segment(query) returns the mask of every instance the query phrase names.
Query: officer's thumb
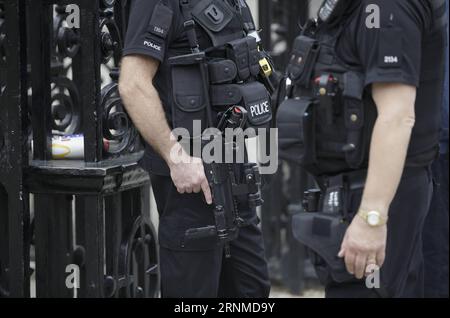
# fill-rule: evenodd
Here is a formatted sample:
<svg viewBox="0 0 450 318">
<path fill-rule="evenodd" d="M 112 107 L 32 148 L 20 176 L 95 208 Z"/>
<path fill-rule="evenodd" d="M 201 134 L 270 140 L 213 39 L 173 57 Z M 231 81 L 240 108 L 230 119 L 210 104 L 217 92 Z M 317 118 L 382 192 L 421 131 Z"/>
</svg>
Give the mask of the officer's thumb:
<svg viewBox="0 0 450 318">
<path fill-rule="evenodd" d="M 345 254 L 345 250 L 343 249 L 342 248 L 338 254 L 339 259 L 340 258 L 344 258 Z"/>
</svg>

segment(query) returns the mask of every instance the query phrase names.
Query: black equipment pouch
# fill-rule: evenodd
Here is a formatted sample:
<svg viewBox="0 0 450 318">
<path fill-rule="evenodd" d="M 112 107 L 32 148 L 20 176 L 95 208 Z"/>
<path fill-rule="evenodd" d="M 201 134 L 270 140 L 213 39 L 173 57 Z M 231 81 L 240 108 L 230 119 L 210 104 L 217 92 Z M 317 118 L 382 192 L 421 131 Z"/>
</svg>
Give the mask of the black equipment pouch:
<svg viewBox="0 0 450 318">
<path fill-rule="evenodd" d="M 253 82 L 245 85 L 241 85 L 241 91 L 243 98 L 244 107 L 245 107 L 248 113 L 248 126 L 255 128 L 270 128 L 273 116 L 272 112 L 271 99 L 267 90 L 265 86 L 258 82 Z"/>
<path fill-rule="evenodd" d="M 249 55 L 249 64 L 250 72 L 251 76 L 256 77 L 261 72 L 261 68 L 260 61 L 262 57 L 264 58 L 258 48 L 258 44 L 256 39 L 250 36 L 245 38 L 247 42 Z"/>
<path fill-rule="evenodd" d="M 214 85 L 217 84 L 222 84 L 231 83 L 237 76 L 237 69 L 236 65 L 233 61 L 226 59 L 222 60 L 213 60 L 208 63 L 210 83 Z"/>
<path fill-rule="evenodd" d="M 191 137 L 198 138 L 210 122 L 208 111 L 209 104 L 208 100 L 207 83 L 209 83 L 207 66 L 204 53 L 194 53 L 186 55 L 174 57 L 169 59 L 169 63 L 171 66 L 171 72 L 173 85 L 172 92 L 174 101 L 172 110 L 173 128 L 184 128 L 188 130 Z M 201 121 L 201 129 L 194 130 L 194 121 Z"/>
<path fill-rule="evenodd" d="M 264 85 L 258 82 L 252 82 L 245 84 L 211 85 L 210 89 L 211 95 L 211 103 L 215 108 L 219 107 L 242 106 L 248 111 L 248 126 L 255 128 L 270 128 L 272 117 L 271 99 L 267 90 Z"/>
<path fill-rule="evenodd" d="M 239 76 L 238 81 L 243 81 L 247 80 L 250 76 L 249 59 L 249 52 L 247 42 L 245 39 L 239 39 L 228 43 L 227 56 L 229 59 L 235 62 L 237 67 Z"/>
<path fill-rule="evenodd" d="M 344 89 L 343 93 L 345 124 L 347 131 L 347 143 L 344 149 L 346 160 L 350 168 L 355 169 L 360 168 L 367 156 L 369 140 L 370 136 L 367 136 L 365 132 L 370 125 L 367 119 L 365 107 L 369 109 L 370 105 L 364 105 L 363 97 L 364 89 L 364 82 L 362 74 L 354 72 L 348 72 L 343 75 Z"/>
<path fill-rule="evenodd" d="M 317 101 L 310 99 L 286 99 L 279 107 L 277 114 L 277 126 L 279 129 L 279 149 L 281 158 L 306 167 L 316 163 L 316 137 L 315 133 L 316 119 L 314 108 L 317 106 Z"/>
<path fill-rule="evenodd" d="M 238 71 L 238 76 L 237 81 L 244 81 L 248 80 L 250 76 L 256 77 L 260 71 L 260 67 L 259 63 L 260 57 L 258 50 L 256 39 L 252 37 L 247 37 L 232 41 L 227 44 L 227 57 L 235 63 L 237 67 Z"/>
<path fill-rule="evenodd" d="M 298 85 L 306 87 L 309 87 L 314 69 L 315 64 L 320 50 L 320 47 L 317 40 L 311 38 L 303 35 L 297 37 L 294 43 L 293 49 L 289 66 L 288 67 L 288 73 L 290 78 L 294 83 L 294 85 Z"/>
</svg>

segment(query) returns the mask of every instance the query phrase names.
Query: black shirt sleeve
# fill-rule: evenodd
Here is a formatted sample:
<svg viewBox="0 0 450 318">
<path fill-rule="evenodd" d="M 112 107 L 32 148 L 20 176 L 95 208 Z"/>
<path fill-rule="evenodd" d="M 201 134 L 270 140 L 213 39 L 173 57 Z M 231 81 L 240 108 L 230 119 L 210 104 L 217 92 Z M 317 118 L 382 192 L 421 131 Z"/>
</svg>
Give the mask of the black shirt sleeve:
<svg viewBox="0 0 450 318">
<path fill-rule="evenodd" d="M 355 32 L 354 51 L 363 67 L 366 75 L 365 82 L 366 86 L 378 82 L 402 83 L 419 87 L 421 69 L 420 69 L 422 54 L 421 50 L 423 38 L 431 22 L 431 14 L 425 0 L 363 0 L 359 10 L 358 18 L 353 30 Z"/>
<path fill-rule="evenodd" d="M 133 0 L 131 9 L 123 54 L 123 56 L 134 54 L 142 54 L 156 59 L 161 62 L 163 61 L 169 44 L 170 34 L 174 28 L 174 23 L 175 17 L 173 5 L 174 1 L 152 0 Z"/>
</svg>

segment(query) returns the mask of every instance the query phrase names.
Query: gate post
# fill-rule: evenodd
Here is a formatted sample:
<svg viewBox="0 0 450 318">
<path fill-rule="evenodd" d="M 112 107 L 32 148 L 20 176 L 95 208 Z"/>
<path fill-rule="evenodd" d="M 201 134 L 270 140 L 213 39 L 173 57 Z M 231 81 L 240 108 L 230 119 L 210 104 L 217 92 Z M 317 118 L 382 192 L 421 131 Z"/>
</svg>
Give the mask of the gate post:
<svg viewBox="0 0 450 318">
<path fill-rule="evenodd" d="M 28 221 L 28 194 L 23 184 L 23 165 L 27 164 L 26 131 L 27 105 L 26 100 L 26 77 L 25 0 L 2 0 L 0 4 L 0 234 L 0 297 L 27 297 L 29 293 L 29 246 Z"/>
</svg>

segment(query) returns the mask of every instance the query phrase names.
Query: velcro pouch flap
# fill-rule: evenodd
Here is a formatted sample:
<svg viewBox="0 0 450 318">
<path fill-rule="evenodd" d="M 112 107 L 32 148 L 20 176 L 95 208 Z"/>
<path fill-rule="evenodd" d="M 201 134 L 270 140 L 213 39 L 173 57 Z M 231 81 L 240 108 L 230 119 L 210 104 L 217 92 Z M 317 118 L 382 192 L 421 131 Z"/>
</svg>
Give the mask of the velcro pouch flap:
<svg viewBox="0 0 450 318">
<path fill-rule="evenodd" d="M 211 104 L 214 106 L 226 106 L 230 107 L 239 105 L 242 99 L 241 91 L 240 89 L 240 85 L 234 84 L 229 84 L 225 85 L 210 85 L 210 94 Z"/>
<path fill-rule="evenodd" d="M 211 84 L 221 84 L 231 82 L 236 78 L 237 74 L 237 69 L 236 65 L 233 61 L 229 60 L 220 60 L 216 61 L 212 61 L 208 63 Z"/>
<path fill-rule="evenodd" d="M 192 65 L 188 65 L 172 67 L 172 71 L 174 100 L 177 107 L 185 112 L 196 112 L 206 107 L 206 99 L 203 92 L 203 81 L 200 68 L 203 64 L 196 64 Z"/>
</svg>

